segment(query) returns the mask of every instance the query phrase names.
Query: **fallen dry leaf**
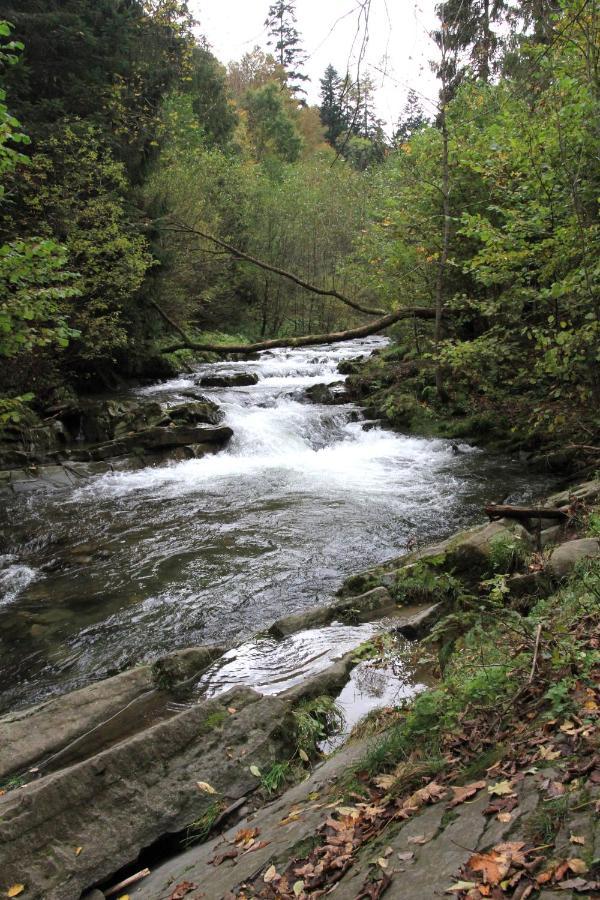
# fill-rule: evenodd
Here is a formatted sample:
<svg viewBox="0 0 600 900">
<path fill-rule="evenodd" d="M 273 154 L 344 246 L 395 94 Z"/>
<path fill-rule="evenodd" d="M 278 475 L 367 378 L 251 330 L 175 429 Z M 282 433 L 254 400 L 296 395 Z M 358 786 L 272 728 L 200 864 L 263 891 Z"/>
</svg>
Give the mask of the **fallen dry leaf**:
<svg viewBox="0 0 600 900">
<path fill-rule="evenodd" d="M 380 857 L 379 859 L 378 857 L 377 863 L 381 868 L 386 869 L 389 865 L 388 861 L 384 857 Z"/>
<path fill-rule="evenodd" d="M 250 765 L 250 771 L 255 777 L 260 778 L 262 777 L 259 769 L 256 765 L 252 765 L 251 767 Z"/>
<path fill-rule="evenodd" d="M 305 762 L 309 762 L 309 757 L 305 750 L 301 749 L 298 750 L 300 758 L 301 759 Z"/>
<path fill-rule="evenodd" d="M 503 823 L 509 823 L 512 819 L 512 814 L 509 812 L 499 812 L 496 817 L 499 822 Z"/>
<path fill-rule="evenodd" d="M 491 795 L 500 796 L 507 796 L 513 794 L 514 792 L 513 788 L 509 780 L 504 780 L 488 786 L 488 791 Z"/>
<path fill-rule="evenodd" d="M 213 786 L 206 782 L 198 781 L 196 786 L 203 792 L 213 795 L 217 793 L 217 792 Z"/>
<path fill-rule="evenodd" d="M 562 881 L 558 884 L 558 888 L 562 890 L 574 890 L 578 892 L 596 891 L 600 890 L 600 881 L 591 882 L 581 878 L 576 878 Z"/>
<path fill-rule="evenodd" d="M 448 805 L 450 809 L 464 802 L 472 797 L 480 790 L 486 786 L 486 782 L 482 780 L 465 786 L 453 786 L 452 789 L 454 796 Z"/>
<path fill-rule="evenodd" d="M 296 897 L 300 896 L 303 893 L 304 889 L 304 881 L 300 880 L 295 882 L 293 886 L 293 891 Z"/>
<path fill-rule="evenodd" d="M 539 752 L 542 759 L 551 761 L 555 760 L 561 756 L 560 750 L 554 751 L 548 747 L 542 746 Z"/>
<path fill-rule="evenodd" d="M 75 855 L 78 856 L 80 855 L 83 849 L 83 847 L 79 846 L 81 847 L 76 847 L 74 851 Z"/>
<path fill-rule="evenodd" d="M 568 868 L 575 874 L 579 875 L 584 874 L 590 869 L 584 860 L 579 858 L 572 858 L 567 861 Z"/>
<path fill-rule="evenodd" d="M 444 893 L 458 893 L 467 890 L 467 891 L 472 889 L 477 888 L 477 883 L 470 881 L 458 881 L 453 885 L 448 888 Z"/>
<path fill-rule="evenodd" d="M 228 707 L 227 710 L 230 715 L 233 715 L 237 713 L 237 709 L 233 707 Z"/>
<path fill-rule="evenodd" d="M 245 854 L 248 853 L 257 851 L 264 848 L 270 844 L 270 841 L 263 840 L 258 842 L 254 841 L 245 850 Z"/>
<path fill-rule="evenodd" d="M 250 829 L 241 829 L 236 832 L 234 839 L 234 843 L 242 845 L 247 843 L 257 837 L 260 833 L 260 828 L 252 828 Z"/>
<path fill-rule="evenodd" d="M 570 837 L 570 842 L 573 844 L 581 845 L 585 845 L 586 841 L 585 837 L 571 834 Z"/>
<path fill-rule="evenodd" d="M 373 780 L 376 786 L 381 788 L 383 790 L 387 790 L 391 788 L 397 780 L 395 776 L 391 775 L 384 775 L 374 778 Z"/>
<path fill-rule="evenodd" d="M 188 881 L 183 881 L 177 885 L 169 897 L 169 900 L 182 900 L 186 895 L 192 891 L 197 889 L 198 885 L 192 882 Z"/>
<path fill-rule="evenodd" d="M 493 850 L 488 853 L 477 853 L 472 855 L 468 861 L 467 866 L 471 871 L 481 873 L 484 882 L 494 885 L 498 885 L 506 876 L 510 867 L 510 857 Z"/>
<path fill-rule="evenodd" d="M 25 885 L 21 883 L 17 883 L 12 885 L 7 892 L 7 897 L 12 898 L 19 896 L 25 889 Z"/>
<path fill-rule="evenodd" d="M 268 884 L 272 882 L 277 876 L 277 872 L 275 866 L 271 865 L 265 873 L 263 877 L 263 881 Z"/>
<path fill-rule="evenodd" d="M 408 843 L 422 845 L 429 842 L 433 836 L 417 835 L 414 836 L 408 837 L 407 841 Z"/>
<path fill-rule="evenodd" d="M 411 851 L 404 851 L 397 854 L 398 859 L 403 862 L 407 862 L 414 859 L 414 853 Z"/>
<path fill-rule="evenodd" d="M 235 859 L 239 853 L 239 849 L 236 847 L 229 847 L 222 852 L 216 855 L 209 861 L 212 865 L 216 866 L 220 866 L 225 860 L 231 859 Z"/>
</svg>

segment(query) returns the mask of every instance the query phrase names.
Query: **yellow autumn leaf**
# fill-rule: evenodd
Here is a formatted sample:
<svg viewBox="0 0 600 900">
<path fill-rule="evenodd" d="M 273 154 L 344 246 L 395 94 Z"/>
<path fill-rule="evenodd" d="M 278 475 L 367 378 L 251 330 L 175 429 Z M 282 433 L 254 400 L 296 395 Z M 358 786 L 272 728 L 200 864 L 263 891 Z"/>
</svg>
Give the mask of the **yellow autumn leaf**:
<svg viewBox="0 0 600 900">
<path fill-rule="evenodd" d="M 493 795 L 501 796 L 505 796 L 514 793 L 511 783 L 507 780 L 504 780 L 488 786 L 488 792 Z"/>
<path fill-rule="evenodd" d="M 303 749 L 299 749 L 299 755 L 301 759 L 305 762 L 309 762 L 309 758 L 307 753 Z"/>
<path fill-rule="evenodd" d="M 19 896 L 25 889 L 25 885 L 20 883 L 13 884 L 8 890 L 7 893 L 7 897 L 13 898 Z"/>
<path fill-rule="evenodd" d="M 568 868 L 575 874 L 579 875 L 587 873 L 589 868 L 584 860 L 579 858 L 572 858 L 567 861 Z"/>
<path fill-rule="evenodd" d="M 268 884 L 272 882 L 277 876 L 277 872 L 275 866 L 271 865 L 265 873 L 263 877 L 263 881 Z"/>
<path fill-rule="evenodd" d="M 81 853 L 83 849 L 83 847 L 76 847 L 74 851 L 76 856 L 79 856 Z"/>
<path fill-rule="evenodd" d="M 300 880 L 296 882 L 295 882 L 293 886 L 293 891 L 296 897 L 300 896 L 303 892 L 304 888 L 304 881 Z"/>
</svg>

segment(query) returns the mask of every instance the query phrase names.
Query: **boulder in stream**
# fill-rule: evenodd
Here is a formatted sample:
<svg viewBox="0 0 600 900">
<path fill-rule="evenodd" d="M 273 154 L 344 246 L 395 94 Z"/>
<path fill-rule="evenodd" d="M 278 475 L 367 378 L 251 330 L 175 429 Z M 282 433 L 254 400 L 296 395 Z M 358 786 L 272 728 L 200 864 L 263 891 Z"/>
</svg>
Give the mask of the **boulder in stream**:
<svg viewBox="0 0 600 900">
<path fill-rule="evenodd" d="M 305 390 L 305 395 L 311 402 L 326 405 L 335 405 L 344 404 L 350 402 L 351 398 L 347 391 L 343 382 L 336 382 L 332 384 L 319 383 L 312 385 Z"/>
<path fill-rule="evenodd" d="M 206 375 L 201 377 L 199 383 L 201 387 L 232 387 L 251 386 L 258 383 L 258 375 L 251 373 L 245 373 L 244 372 L 228 375 Z"/>
</svg>

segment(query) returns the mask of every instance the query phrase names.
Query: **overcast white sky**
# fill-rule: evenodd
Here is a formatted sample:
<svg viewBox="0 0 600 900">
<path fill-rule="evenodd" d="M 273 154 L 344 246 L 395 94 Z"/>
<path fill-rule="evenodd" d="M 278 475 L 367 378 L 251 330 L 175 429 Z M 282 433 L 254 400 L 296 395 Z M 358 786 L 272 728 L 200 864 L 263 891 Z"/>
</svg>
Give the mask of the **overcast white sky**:
<svg viewBox="0 0 600 900">
<path fill-rule="evenodd" d="M 426 97 L 433 99 L 438 91 L 428 62 L 436 52 L 427 34 L 435 23 L 434 0 L 372 0 L 369 28 L 370 35 L 366 59 L 367 69 L 374 79 L 378 89 L 378 114 L 391 125 L 396 121 L 404 106 L 408 89 L 412 87 Z M 351 56 L 358 23 L 358 0 L 296 0 L 297 26 L 302 36 L 304 47 L 309 56 L 306 68 L 311 80 L 308 90 L 310 103 L 318 102 L 319 80 L 330 61 L 343 74 L 350 58 L 351 73 L 355 74 L 356 58 L 360 41 L 356 42 L 353 61 Z M 209 41 L 216 56 L 224 63 L 237 59 L 257 45 L 267 50 L 267 36 L 264 24 L 271 0 L 191 0 L 190 7 L 201 23 L 201 29 Z M 424 103 L 428 112 L 432 112 L 432 106 Z"/>
</svg>

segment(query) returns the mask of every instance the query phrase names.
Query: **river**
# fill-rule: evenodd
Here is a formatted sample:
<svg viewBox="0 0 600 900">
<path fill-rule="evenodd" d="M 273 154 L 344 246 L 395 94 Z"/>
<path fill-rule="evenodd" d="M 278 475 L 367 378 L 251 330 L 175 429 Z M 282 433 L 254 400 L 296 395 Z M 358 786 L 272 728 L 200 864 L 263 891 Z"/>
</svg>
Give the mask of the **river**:
<svg viewBox="0 0 600 900">
<path fill-rule="evenodd" d="M 526 496 L 531 476 L 515 460 L 501 459 L 462 444 L 458 455 L 448 441 L 401 435 L 377 427 L 365 429 L 355 405 L 323 406 L 307 402 L 303 391 L 314 383 L 339 381 L 338 362 L 381 347 L 384 339 L 373 338 L 340 345 L 262 353 L 259 360 L 198 365 L 196 373 L 138 390 L 137 394 L 171 405 L 187 399 L 180 393 L 196 386 L 199 375 L 210 373 L 256 372 L 259 384 L 233 389 L 202 390 L 222 407 L 235 435 L 227 448 L 214 456 L 92 478 L 76 488 L 11 498 L 3 513 L 3 544 L 0 559 L 0 709 L 5 710 L 69 690 L 179 647 L 206 643 L 242 641 L 280 617 L 328 600 L 347 575 L 401 552 L 411 537 L 423 544 L 480 518 L 483 501 Z"/>
</svg>

